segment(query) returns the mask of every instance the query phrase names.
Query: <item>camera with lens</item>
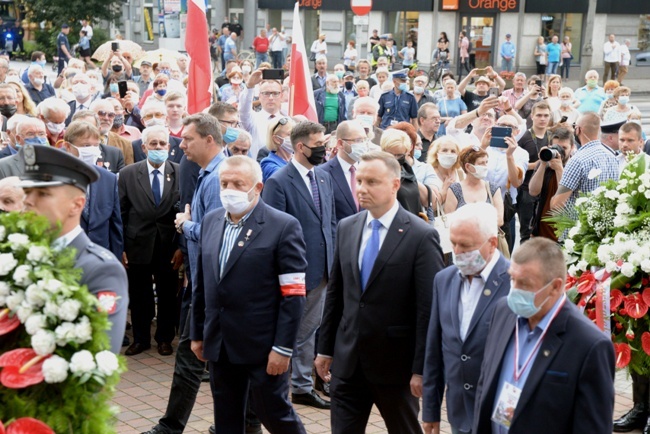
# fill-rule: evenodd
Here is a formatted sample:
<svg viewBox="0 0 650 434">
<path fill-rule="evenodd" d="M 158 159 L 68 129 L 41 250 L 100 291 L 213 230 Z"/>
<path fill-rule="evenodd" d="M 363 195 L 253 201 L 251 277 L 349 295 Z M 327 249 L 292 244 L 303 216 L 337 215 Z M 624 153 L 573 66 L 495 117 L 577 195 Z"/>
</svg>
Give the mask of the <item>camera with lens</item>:
<svg viewBox="0 0 650 434">
<path fill-rule="evenodd" d="M 548 162 L 555 158 L 559 158 L 563 160 L 565 157 L 565 153 L 563 148 L 556 144 L 554 145 L 550 145 L 540 151 L 539 156 L 540 160 L 545 161 L 543 162 Z"/>
</svg>

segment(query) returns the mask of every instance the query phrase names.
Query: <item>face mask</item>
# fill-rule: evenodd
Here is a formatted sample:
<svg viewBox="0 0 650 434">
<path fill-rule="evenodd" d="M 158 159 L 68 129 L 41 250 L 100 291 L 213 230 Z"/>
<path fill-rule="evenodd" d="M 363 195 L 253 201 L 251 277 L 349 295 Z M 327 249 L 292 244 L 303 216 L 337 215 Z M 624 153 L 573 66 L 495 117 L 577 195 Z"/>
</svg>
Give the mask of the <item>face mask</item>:
<svg viewBox="0 0 650 434">
<path fill-rule="evenodd" d="M 513 287 L 512 286 L 507 297 L 507 302 L 510 309 L 516 314 L 524 318 L 530 318 L 539 312 L 551 295 L 547 296 L 545 300 L 539 306 L 535 306 L 535 296 L 546 288 L 551 282 L 549 282 L 537 291 L 533 292 L 527 291 Z"/>
<path fill-rule="evenodd" d="M 40 65 L 41 67 L 45 67 L 47 62 L 44 60 L 42 61 L 36 61 L 36 64 Z"/>
<path fill-rule="evenodd" d="M 571 105 L 571 101 L 569 100 L 562 100 L 561 102 L 561 106 L 564 107 L 569 107 Z"/>
<path fill-rule="evenodd" d="M 628 104 L 629 100 L 629 96 L 621 96 L 618 98 L 618 102 L 622 105 L 624 105 Z"/>
<path fill-rule="evenodd" d="M 226 144 L 232 143 L 232 142 L 236 141 L 239 136 L 239 130 L 235 129 L 236 128 L 227 127 L 225 134 L 223 135 L 223 139 Z"/>
<path fill-rule="evenodd" d="M 470 172 L 470 174 L 476 178 L 483 180 L 487 177 L 488 170 L 488 166 L 478 166 L 471 164 L 469 165 L 474 168 L 475 172 L 474 173 Z"/>
<path fill-rule="evenodd" d="M 228 189 L 222 190 L 220 193 L 220 198 L 223 206 L 229 214 L 240 215 L 244 213 L 253 201 L 248 198 L 250 193 L 254 188 L 254 187 L 247 192 L 243 192 L 238 190 Z"/>
<path fill-rule="evenodd" d="M 345 89 L 348 90 L 348 91 L 353 89 L 354 82 L 349 82 L 349 81 L 344 83 Z"/>
<path fill-rule="evenodd" d="M 99 146 L 76 147 L 72 145 L 77 150 L 79 154 L 79 158 L 86 163 L 91 165 L 95 165 L 98 158 L 100 157 L 101 153 Z"/>
<path fill-rule="evenodd" d="M 35 85 L 43 85 L 44 83 L 44 79 L 40 78 L 34 78 L 34 80 L 33 80 Z"/>
<path fill-rule="evenodd" d="M 587 86 L 590 88 L 595 88 L 597 85 L 597 80 L 589 79 L 591 80 L 586 80 Z"/>
<path fill-rule="evenodd" d="M 166 89 L 159 89 L 154 92 L 160 96 L 164 96 L 166 93 Z"/>
<path fill-rule="evenodd" d="M 281 145 L 281 149 L 288 153 L 288 154 L 292 155 L 294 152 L 291 142 L 290 137 L 287 137 L 283 139 L 283 143 Z"/>
<path fill-rule="evenodd" d="M 305 156 L 308 162 L 314 166 L 316 166 L 322 163 L 324 159 L 326 152 L 326 146 L 317 146 L 319 147 L 310 148 L 311 152 L 311 156 Z M 304 156 L 304 151 L 303 154 Z"/>
<path fill-rule="evenodd" d="M 480 253 L 480 250 L 487 241 L 487 239 L 478 249 L 458 254 L 452 253 L 454 263 L 462 274 L 466 276 L 472 276 L 478 273 L 485 268 L 487 262 Z"/>
<path fill-rule="evenodd" d="M 119 89 L 118 84 L 116 83 L 112 83 L 109 85 L 109 89 L 110 93 L 118 93 Z"/>
<path fill-rule="evenodd" d="M 402 92 L 407 92 L 409 89 L 409 87 L 407 83 L 400 83 L 398 87 L 398 89 Z"/>
<path fill-rule="evenodd" d="M 57 136 L 63 131 L 65 127 L 65 123 L 58 123 L 46 122 L 46 126 L 48 130 L 52 135 Z"/>
<path fill-rule="evenodd" d="M 456 163 L 457 159 L 457 155 L 455 154 L 438 154 L 438 161 L 441 166 L 446 169 L 450 168 Z"/>
<path fill-rule="evenodd" d="M 112 68 L 113 71 L 117 73 L 121 72 L 123 68 L 122 65 L 113 65 Z"/>
<path fill-rule="evenodd" d="M 165 162 L 168 158 L 168 151 L 166 150 L 148 150 L 147 158 L 152 164 L 159 165 Z"/>
<path fill-rule="evenodd" d="M 25 138 L 24 141 L 24 145 L 43 146 L 49 146 L 49 143 L 45 137 L 40 137 L 36 136 L 38 137 L 29 138 Z"/>
<path fill-rule="evenodd" d="M 344 71 L 336 71 L 335 74 L 337 77 L 337 78 L 341 79 L 343 77 L 344 73 Z"/>
<path fill-rule="evenodd" d="M 242 68 L 242 72 L 245 74 L 247 74 L 251 72 L 252 68 L 250 66 L 246 65 L 245 64 Z"/>
<path fill-rule="evenodd" d="M 372 128 L 374 120 L 372 115 L 360 115 L 356 117 L 356 120 L 360 122 L 364 128 Z"/>
<path fill-rule="evenodd" d="M 414 152 L 414 158 L 415 160 L 419 160 L 422 154 L 422 150 L 420 149 L 415 149 Z"/>
<path fill-rule="evenodd" d="M 145 127 L 158 126 L 166 126 L 166 122 L 164 118 L 158 119 L 160 118 L 153 118 L 148 120 L 144 122 L 145 126 Z"/>
<path fill-rule="evenodd" d="M 423 94 L 424 92 L 424 87 L 420 86 L 414 86 L 414 93 L 417 94 Z"/>
<path fill-rule="evenodd" d="M 613 98 L 613 94 L 611 93 L 606 93 L 606 97 L 607 99 L 611 99 Z"/>
<path fill-rule="evenodd" d="M 124 123 L 124 115 L 116 115 L 113 122 L 113 128 L 120 128 Z"/>
<path fill-rule="evenodd" d="M 86 84 L 82 83 L 78 83 L 72 86 L 72 92 L 77 99 L 84 99 L 88 97 L 90 92 L 90 86 Z"/>
<path fill-rule="evenodd" d="M 361 155 L 362 155 L 367 152 L 368 152 L 368 147 L 366 143 L 353 143 L 355 144 L 351 144 L 351 152 L 346 152 L 350 158 L 356 162 L 360 161 Z"/>
<path fill-rule="evenodd" d="M 171 74 L 171 71 L 168 69 L 163 69 L 159 71 L 161 72 L 160 73 L 164 74 L 168 76 L 172 75 Z"/>
<path fill-rule="evenodd" d="M 404 166 L 406 163 L 406 157 L 404 156 L 400 156 L 402 157 L 397 158 L 397 160 L 400 165 L 400 166 Z"/>
<path fill-rule="evenodd" d="M 0 107 L 0 114 L 8 118 L 14 115 L 18 107 L 14 104 L 1 104 Z"/>
</svg>

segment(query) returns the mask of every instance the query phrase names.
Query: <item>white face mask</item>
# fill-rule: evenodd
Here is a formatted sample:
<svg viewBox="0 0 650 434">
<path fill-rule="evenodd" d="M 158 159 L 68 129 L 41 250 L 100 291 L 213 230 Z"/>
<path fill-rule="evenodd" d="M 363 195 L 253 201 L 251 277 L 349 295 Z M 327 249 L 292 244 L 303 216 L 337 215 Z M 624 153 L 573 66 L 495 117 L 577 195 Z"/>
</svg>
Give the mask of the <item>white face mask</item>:
<svg viewBox="0 0 650 434">
<path fill-rule="evenodd" d="M 238 190 L 228 189 L 222 190 L 220 193 L 220 198 L 223 206 L 229 214 L 240 215 L 244 213 L 253 201 L 248 198 L 250 193 L 255 188 L 253 187 L 247 192 L 243 192 Z"/>
<path fill-rule="evenodd" d="M 290 137 L 285 137 L 287 138 L 284 138 L 282 143 L 280 148 L 289 154 L 292 155 L 294 152 Z"/>
<path fill-rule="evenodd" d="M 244 65 L 241 69 L 244 74 L 247 74 L 251 72 L 251 67 L 247 65 Z"/>
<path fill-rule="evenodd" d="M 486 178 L 488 173 L 488 167 L 486 166 L 476 165 L 470 164 L 470 166 L 474 168 L 475 172 L 468 172 L 474 177 L 482 180 Z"/>
<path fill-rule="evenodd" d="M 414 86 L 414 93 L 417 94 L 423 94 L 424 92 L 424 87 L 420 86 Z"/>
<path fill-rule="evenodd" d="M 78 147 L 71 145 L 79 152 L 79 158 L 86 163 L 91 165 L 95 165 L 97 160 L 101 155 L 101 151 L 99 146 L 94 146 Z"/>
<path fill-rule="evenodd" d="M 364 143 L 355 143 L 350 145 L 351 149 L 351 152 L 349 153 L 346 152 L 350 158 L 356 162 L 360 161 L 361 155 L 366 154 L 364 153 L 368 152 L 368 147 L 367 142 L 362 142 Z"/>
<path fill-rule="evenodd" d="M 44 83 L 44 79 L 42 78 L 34 78 L 34 80 L 33 80 L 36 85 L 43 85 Z"/>
<path fill-rule="evenodd" d="M 90 93 L 90 86 L 87 84 L 82 83 L 78 83 L 72 86 L 72 92 L 77 99 L 82 99 L 82 100 L 88 97 Z"/>
<path fill-rule="evenodd" d="M 446 169 L 448 169 L 452 167 L 456 162 L 458 157 L 456 154 L 438 154 L 438 161 L 440 165 L 441 166 Z"/>
<path fill-rule="evenodd" d="M 165 118 L 155 118 L 155 117 L 145 121 L 145 127 L 160 126 L 166 126 L 166 122 Z"/>
<path fill-rule="evenodd" d="M 561 106 L 564 107 L 569 107 L 571 105 L 571 101 L 569 100 L 561 100 Z"/>
<path fill-rule="evenodd" d="M 480 253 L 480 249 L 484 246 L 487 241 L 487 239 L 479 248 L 471 251 L 457 254 L 452 252 L 453 260 L 454 263 L 462 274 L 466 276 L 472 276 L 478 273 L 484 269 L 487 263 L 487 262 Z"/>
<path fill-rule="evenodd" d="M 65 123 L 60 123 L 46 122 L 46 126 L 49 131 L 52 135 L 57 136 L 63 131 L 65 127 Z"/>
<path fill-rule="evenodd" d="M 374 117 L 370 115 L 357 115 L 355 119 L 361 123 L 361 125 L 365 128 L 372 128 L 374 121 Z"/>
</svg>

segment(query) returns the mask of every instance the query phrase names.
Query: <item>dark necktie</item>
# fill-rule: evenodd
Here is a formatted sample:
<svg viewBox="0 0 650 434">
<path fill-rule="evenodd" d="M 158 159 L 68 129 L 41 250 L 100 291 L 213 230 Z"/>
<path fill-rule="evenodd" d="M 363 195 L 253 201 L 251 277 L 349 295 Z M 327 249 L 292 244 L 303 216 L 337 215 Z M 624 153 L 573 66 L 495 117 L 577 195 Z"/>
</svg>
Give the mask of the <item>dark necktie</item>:
<svg viewBox="0 0 650 434">
<path fill-rule="evenodd" d="M 371 272 L 378 254 L 380 241 L 379 230 L 382 226 L 381 222 L 377 219 L 371 220 L 372 232 L 363 255 L 361 267 L 361 276 L 362 292 L 365 291 Z"/>
<path fill-rule="evenodd" d="M 161 197 L 161 193 L 160 182 L 158 176 L 160 172 L 156 169 L 154 169 L 153 173 L 152 171 L 153 176 L 152 185 L 152 191 L 154 199 L 155 206 L 158 207 L 160 203 Z"/>
<path fill-rule="evenodd" d="M 313 200 L 316 208 L 318 210 L 319 216 L 321 215 L 321 211 L 320 196 L 317 183 L 313 171 L 309 171 L 308 176 L 310 180 L 310 182 L 312 193 Z"/>
<path fill-rule="evenodd" d="M 357 213 L 359 210 L 359 205 L 357 196 L 356 181 L 356 167 L 353 165 L 351 165 L 349 171 L 350 169 L 351 191 L 356 208 Z"/>
</svg>

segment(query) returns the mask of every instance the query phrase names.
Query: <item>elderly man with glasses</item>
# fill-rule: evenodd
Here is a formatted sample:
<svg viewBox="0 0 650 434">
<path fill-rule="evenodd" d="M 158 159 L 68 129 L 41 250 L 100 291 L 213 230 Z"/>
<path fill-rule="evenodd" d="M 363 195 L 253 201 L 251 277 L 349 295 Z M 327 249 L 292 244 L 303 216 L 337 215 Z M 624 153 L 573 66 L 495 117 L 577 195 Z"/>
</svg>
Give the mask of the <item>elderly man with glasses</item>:
<svg viewBox="0 0 650 434">
<path fill-rule="evenodd" d="M 100 143 L 118 148 L 123 152 L 125 163 L 127 165 L 134 163 L 134 151 L 131 142 L 128 140 L 111 131 L 116 115 L 113 105 L 110 101 L 104 100 L 97 100 L 91 104 L 90 109 L 96 113 L 99 117 L 100 124 L 99 129 L 101 134 Z"/>
<path fill-rule="evenodd" d="M 148 128 L 154 126 L 162 126 L 167 127 L 167 111 L 164 103 L 157 101 L 153 99 L 149 99 L 143 106 L 140 111 L 141 119 L 144 125 Z M 169 135 L 169 160 L 175 163 L 180 164 L 182 158 L 184 153 L 180 146 L 182 139 Z M 146 155 L 143 151 L 142 147 L 143 141 L 139 139 L 133 141 L 131 145 L 135 161 L 138 162 L 147 159 Z M 198 173 L 198 168 L 195 172 Z"/>
</svg>

